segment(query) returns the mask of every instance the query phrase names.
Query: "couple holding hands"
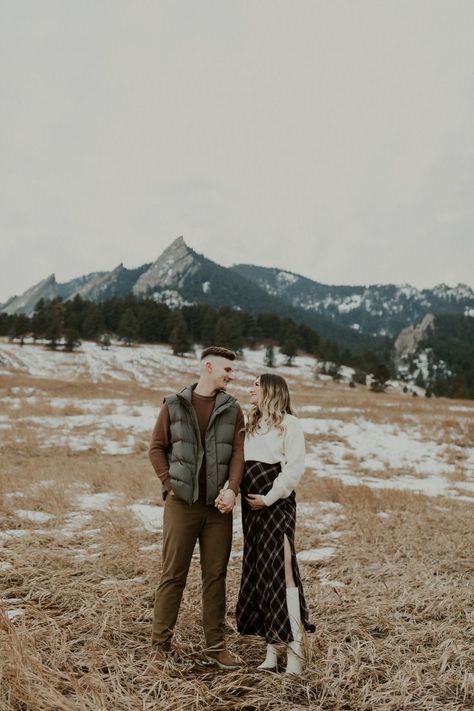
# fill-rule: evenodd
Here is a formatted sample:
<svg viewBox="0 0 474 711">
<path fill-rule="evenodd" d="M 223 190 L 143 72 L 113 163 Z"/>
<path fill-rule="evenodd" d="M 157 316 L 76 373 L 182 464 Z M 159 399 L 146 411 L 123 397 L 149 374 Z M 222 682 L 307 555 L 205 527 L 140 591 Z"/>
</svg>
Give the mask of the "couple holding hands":
<svg viewBox="0 0 474 711">
<path fill-rule="evenodd" d="M 240 489 L 244 540 L 242 575 L 236 611 L 237 628 L 240 634 L 261 636 L 267 641 L 266 657 L 257 669 L 277 671 L 277 644 L 284 643 L 287 650 L 286 673 L 301 674 L 303 667 L 302 628 L 312 631 L 297 564 L 294 542 L 296 512 L 295 489 L 304 471 L 305 448 L 303 430 L 292 412 L 287 382 L 278 375 L 265 373 L 256 378 L 250 390 L 250 410 L 246 424 L 237 400 L 226 392 L 234 376 L 235 352 L 219 347 L 209 347 L 202 352 L 200 375 L 197 383 L 165 398 L 154 429 L 149 451 L 150 460 L 162 483 L 164 502 L 162 571 L 154 606 L 152 644 L 159 657 L 166 657 L 171 652 L 171 641 L 195 545 L 199 541 L 202 582 L 203 622 L 207 660 L 224 669 L 237 669 L 241 664 L 225 647 L 225 589 L 227 566 L 232 546 L 232 511 Z"/>
</svg>

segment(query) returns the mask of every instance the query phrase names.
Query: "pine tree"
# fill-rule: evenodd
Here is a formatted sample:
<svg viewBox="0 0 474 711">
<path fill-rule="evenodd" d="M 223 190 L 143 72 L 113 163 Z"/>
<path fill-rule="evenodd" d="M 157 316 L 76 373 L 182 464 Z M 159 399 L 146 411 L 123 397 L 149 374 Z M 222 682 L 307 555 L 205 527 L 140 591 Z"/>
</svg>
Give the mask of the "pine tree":
<svg viewBox="0 0 474 711">
<path fill-rule="evenodd" d="M 367 377 L 366 373 L 361 370 L 357 368 L 355 368 L 353 373 L 352 376 L 352 382 L 359 384 L 366 385 Z"/>
<path fill-rule="evenodd" d="M 242 332 L 245 339 L 248 345 L 251 349 L 255 349 L 257 347 L 257 343 L 262 339 L 262 333 L 260 328 L 257 323 L 255 316 L 251 314 L 242 313 Z"/>
<path fill-rule="evenodd" d="M 384 383 L 390 378 L 391 374 L 390 369 L 386 365 L 382 364 L 378 364 L 374 370 L 374 377 L 378 380 Z"/>
<path fill-rule="evenodd" d="M 10 334 L 14 320 L 14 317 L 4 312 L 0 312 L 0 336 L 5 336 Z"/>
<path fill-rule="evenodd" d="M 65 335 L 65 343 L 64 347 L 65 351 L 69 352 L 73 352 L 75 348 L 79 347 L 81 345 L 80 336 L 79 332 L 75 328 L 70 328 L 65 331 L 64 337 Z"/>
<path fill-rule="evenodd" d="M 234 314 L 229 314 L 227 315 L 222 315 L 217 322 L 215 330 L 215 344 L 235 351 L 241 351 L 243 344 L 243 338 L 240 324 Z"/>
<path fill-rule="evenodd" d="M 24 344 L 24 338 L 30 330 L 30 320 L 24 313 L 16 315 L 11 333 L 11 339 L 20 338 L 20 345 L 23 346 Z"/>
<path fill-rule="evenodd" d="M 286 355 L 286 360 L 285 364 L 289 366 L 293 366 L 293 360 L 297 353 L 298 341 L 298 330 L 292 321 L 288 320 L 284 338 L 280 349 L 282 354 Z"/>
<path fill-rule="evenodd" d="M 136 340 L 138 333 L 138 322 L 132 309 L 128 308 L 123 314 L 120 320 L 118 328 L 118 336 L 129 346 Z"/>
<path fill-rule="evenodd" d="M 386 383 L 376 379 L 373 379 L 370 386 L 370 391 L 380 393 L 385 392 L 385 391 L 387 387 Z"/>
<path fill-rule="evenodd" d="M 275 346 L 271 345 L 266 348 L 266 349 L 264 362 L 266 367 L 273 368 L 275 365 L 275 358 L 274 347 Z"/>
<path fill-rule="evenodd" d="M 83 331 L 83 322 L 90 306 L 97 308 L 101 308 L 96 305 L 91 303 L 91 302 L 83 300 L 78 294 L 73 299 L 65 302 L 65 316 L 64 321 L 65 329 L 69 329 L 72 328 L 79 332 L 80 336 L 84 336 Z"/>
<path fill-rule="evenodd" d="M 202 321 L 201 332 L 201 342 L 204 348 L 213 345 L 216 340 L 215 336 L 216 318 L 216 314 L 214 310 L 209 307 L 208 306 Z"/>
<path fill-rule="evenodd" d="M 60 299 L 56 299 L 49 303 L 46 309 L 46 322 L 47 322 L 45 334 L 46 339 L 49 341 L 48 348 L 52 350 L 56 350 L 58 342 L 62 338 L 64 327 L 64 305 Z"/>
<path fill-rule="evenodd" d="M 105 329 L 105 325 L 103 316 L 99 308 L 94 303 L 86 314 L 82 323 L 82 335 L 85 340 L 96 340 L 101 336 Z"/>
<path fill-rule="evenodd" d="M 318 355 L 320 343 L 320 338 L 318 333 L 309 327 L 301 323 L 298 327 L 298 341 L 302 349 L 314 355 Z"/>
<path fill-rule="evenodd" d="M 338 345 L 332 341 L 328 340 L 326 341 L 322 341 L 320 345 L 320 352 L 321 356 L 325 361 L 329 361 L 335 363 L 341 363 Z"/>
<path fill-rule="evenodd" d="M 141 341 L 149 343 L 169 342 L 170 334 L 173 327 L 169 324 L 172 320 L 172 313 L 169 307 L 164 304 L 157 303 L 150 299 L 137 303 L 135 310 L 137 317 L 139 328 L 138 334 Z"/>
<path fill-rule="evenodd" d="M 36 304 L 33 316 L 32 317 L 32 334 L 35 341 L 45 336 L 47 325 L 47 312 L 46 305 L 44 299 L 40 299 Z"/>
<path fill-rule="evenodd" d="M 175 323 L 171 334 L 170 339 L 174 355 L 183 355 L 191 350 L 192 345 L 187 326 L 183 316 L 181 312 L 177 312 Z"/>
</svg>

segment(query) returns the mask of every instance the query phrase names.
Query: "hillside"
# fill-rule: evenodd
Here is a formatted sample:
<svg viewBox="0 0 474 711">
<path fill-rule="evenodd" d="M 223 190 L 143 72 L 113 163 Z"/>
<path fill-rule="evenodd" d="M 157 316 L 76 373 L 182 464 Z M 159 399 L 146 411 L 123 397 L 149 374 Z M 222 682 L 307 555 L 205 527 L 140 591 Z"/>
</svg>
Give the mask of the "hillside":
<svg viewBox="0 0 474 711">
<path fill-rule="evenodd" d="M 433 313 L 474 316 L 474 291 L 468 286 L 463 284 L 453 287 L 441 284 L 430 289 L 419 290 L 410 285 L 378 284 L 363 286 L 335 285 L 326 285 L 287 271 L 271 268 L 240 264 L 231 268 L 251 281 L 257 283 L 269 293 L 296 307 L 320 314 L 335 323 L 355 330 L 361 333 L 383 335 L 394 337 L 405 327 L 420 322 L 427 313 Z"/>
</svg>

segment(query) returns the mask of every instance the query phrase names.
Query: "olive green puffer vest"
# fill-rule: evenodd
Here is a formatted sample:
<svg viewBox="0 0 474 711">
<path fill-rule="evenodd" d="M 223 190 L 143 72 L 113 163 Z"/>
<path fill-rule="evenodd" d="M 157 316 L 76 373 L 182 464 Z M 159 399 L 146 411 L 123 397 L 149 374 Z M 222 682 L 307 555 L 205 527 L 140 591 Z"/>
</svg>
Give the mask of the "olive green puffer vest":
<svg viewBox="0 0 474 711">
<path fill-rule="evenodd" d="M 198 500 L 199 492 L 199 474 L 204 456 L 206 460 L 206 503 L 211 506 L 228 477 L 228 469 L 232 453 L 235 425 L 239 407 L 235 398 L 222 391 L 217 394 L 214 409 L 210 417 L 205 437 L 205 447 L 203 448 L 196 414 L 192 404 L 193 385 L 184 389 L 177 394 L 164 398 L 169 410 L 172 447 L 169 456 L 169 472 L 174 493 L 180 499 L 190 504 Z"/>
</svg>

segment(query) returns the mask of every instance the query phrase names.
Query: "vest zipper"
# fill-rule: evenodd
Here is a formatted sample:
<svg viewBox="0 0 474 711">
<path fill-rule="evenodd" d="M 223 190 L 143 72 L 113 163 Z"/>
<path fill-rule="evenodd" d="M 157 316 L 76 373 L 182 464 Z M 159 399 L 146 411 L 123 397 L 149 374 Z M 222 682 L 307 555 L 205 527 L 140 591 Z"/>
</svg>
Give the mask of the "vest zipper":
<svg viewBox="0 0 474 711">
<path fill-rule="evenodd" d="M 198 422 L 196 413 L 192 404 L 185 398 L 181 398 L 182 401 L 186 403 L 186 405 L 191 412 L 195 427 L 196 439 L 198 450 L 198 464 L 197 468 L 195 472 L 195 477 L 193 493 L 193 504 L 197 501 L 199 497 L 199 473 L 201 469 L 204 456 L 204 449 L 201 443 L 201 436 Z"/>
<path fill-rule="evenodd" d="M 208 424 L 206 431 L 207 433 L 207 431 L 214 422 L 218 414 L 219 414 L 229 407 L 230 407 L 230 403 L 227 401 L 221 405 L 212 412 Z"/>
</svg>

